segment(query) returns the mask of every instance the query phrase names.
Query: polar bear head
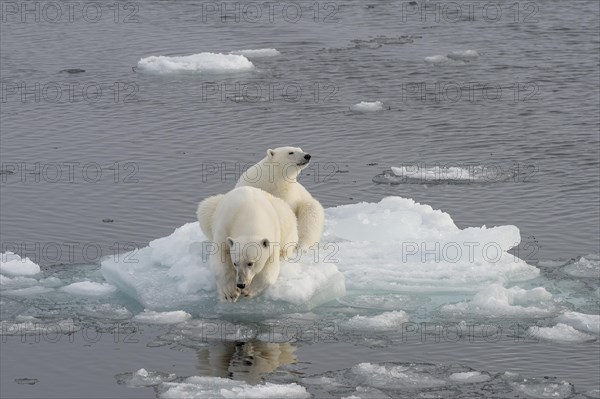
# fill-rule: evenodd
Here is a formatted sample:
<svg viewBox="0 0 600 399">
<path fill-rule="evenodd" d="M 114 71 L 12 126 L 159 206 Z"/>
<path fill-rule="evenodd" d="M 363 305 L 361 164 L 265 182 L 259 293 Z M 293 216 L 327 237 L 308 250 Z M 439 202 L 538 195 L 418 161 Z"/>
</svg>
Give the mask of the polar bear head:
<svg viewBox="0 0 600 399">
<path fill-rule="evenodd" d="M 305 153 L 300 147 L 279 147 L 274 149 L 268 149 L 266 160 L 271 165 L 275 165 L 275 169 L 281 171 L 284 178 L 294 180 L 298 175 L 309 163 L 311 158 L 311 154 Z"/>
<path fill-rule="evenodd" d="M 271 255 L 272 249 L 272 244 L 268 238 L 250 237 L 236 237 L 238 238 L 227 237 L 226 241 L 230 251 L 231 261 L 236 272 L 236 286 L 241 289 L 249 287 L 254 277 L 263 270 L 267 261 Z"/>
</svg>

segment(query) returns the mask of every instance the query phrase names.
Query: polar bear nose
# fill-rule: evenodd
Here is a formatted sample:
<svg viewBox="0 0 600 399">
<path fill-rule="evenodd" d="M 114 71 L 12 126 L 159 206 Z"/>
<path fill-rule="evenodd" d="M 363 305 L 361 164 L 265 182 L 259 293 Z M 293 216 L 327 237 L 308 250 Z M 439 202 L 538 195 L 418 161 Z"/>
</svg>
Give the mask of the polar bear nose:
<svg viewBox="0 0 600 399">
<path fill-rule="evenodd" d="M 306 154 L 304 157 L 304 159 L 309 160 L 311 159 L 311 155 L 310 154 Z"/>
<path fill-rule="evenodd" d="M 244 289 L 246 285 L 244 284 L 237 284 L 237 287 L 241 289 Z"/>
</svg>

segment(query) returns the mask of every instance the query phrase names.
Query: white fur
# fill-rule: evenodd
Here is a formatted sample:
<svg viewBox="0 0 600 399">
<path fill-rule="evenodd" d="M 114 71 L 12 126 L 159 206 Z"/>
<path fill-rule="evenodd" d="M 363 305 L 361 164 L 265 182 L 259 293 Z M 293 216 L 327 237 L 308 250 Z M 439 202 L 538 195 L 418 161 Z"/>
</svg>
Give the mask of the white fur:
<svg viewBox="0 0 600 399">
<path fill-rule="evenodd" d="M 236 187 L 249 186 L 259 188 L 285 201 L 296 215 L 298 227 L 299 247 L 306 249 L 320 241 L 324 222 L 324 211 L 321 205 L 297 180 L 298 175 L 309 163 L 305 158 L 307 154 L 297 147 L 281 147 L 267 150 L 267 156 L 249 169 L 242 175 L 237 183 Z"/>
<path fill-rule="evenodd" d="M 228 193 L 207 198 L 199 204 L 197 214 L 200 225 L 206 236 L 217 246 L 217 251 L 210 256 L 210 267 L 215 276 L 220 300 L 235 302 L 240 295 L 255 296 L 277 280 L 280 268 L 280 255 L 290 256 L 298 242 L 296 217 L 285 202 L 261 190 L 250 187 L 236 188 Z M 238 288 L 237 284 L 246 284 L 243 289 Z"/>
</svg>

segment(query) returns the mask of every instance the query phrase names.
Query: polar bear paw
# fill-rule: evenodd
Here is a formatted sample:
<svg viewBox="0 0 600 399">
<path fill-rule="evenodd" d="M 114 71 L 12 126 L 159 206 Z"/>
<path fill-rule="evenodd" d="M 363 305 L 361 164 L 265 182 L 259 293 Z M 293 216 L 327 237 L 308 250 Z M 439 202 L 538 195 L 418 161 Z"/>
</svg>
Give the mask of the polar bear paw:
<svg viewBox="0 0 600 399">
<path fill-rule="evenodd" d="M 241 293 L 239 289 L 233 285 L 230 287 L 220 287 L 219 292 L 220 290 L 220 294 L 219 297 L 222 302 L 230 302 L 232 303 L 237 301 L 240 296 Z"/>
</svg>

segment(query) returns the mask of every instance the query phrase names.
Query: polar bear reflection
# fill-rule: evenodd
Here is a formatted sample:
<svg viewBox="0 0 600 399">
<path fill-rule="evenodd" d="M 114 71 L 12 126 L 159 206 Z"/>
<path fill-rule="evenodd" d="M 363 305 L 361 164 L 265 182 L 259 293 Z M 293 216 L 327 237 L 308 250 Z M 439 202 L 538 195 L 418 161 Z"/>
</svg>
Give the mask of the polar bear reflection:
<svg viewBox="0 0 600 399">
<path fill-rule="evenodd" d="M 211 342 L 211 346 L 199 350 L 197 354 L 198 360 L 198 369 L 201 375 L 236 379 L 245 381 L 249 383 L 259 383 L 265 375 L 274 371 L 281 366 L 295 363 L 297 359 L 294 353 L 297 348 L 289 343 L 277 343 L 257 341 L 240 342 L 221 341 Z"/>
</svg>

